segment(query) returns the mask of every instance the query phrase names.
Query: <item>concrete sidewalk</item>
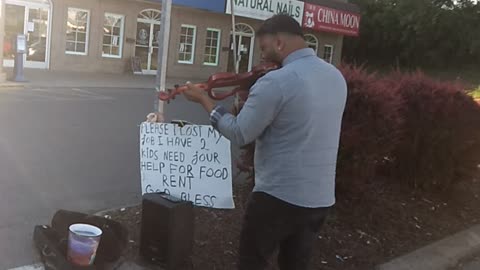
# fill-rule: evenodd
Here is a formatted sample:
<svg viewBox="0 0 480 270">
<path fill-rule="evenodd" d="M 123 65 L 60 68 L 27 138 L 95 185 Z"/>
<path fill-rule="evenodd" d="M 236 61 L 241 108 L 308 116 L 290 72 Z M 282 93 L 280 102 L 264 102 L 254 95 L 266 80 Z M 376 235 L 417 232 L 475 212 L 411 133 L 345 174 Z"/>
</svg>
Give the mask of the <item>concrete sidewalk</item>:
<svg viewBox="0 0 480 270">
<path fill-rule="evenodd" d="M 65 71 L 54 71 L 38 69 L 25 69 L 25 79 L 28 81 L 24 83 L 19 83 L 8 81 L 0 84 L 0 88 L 13 87 L 67 87 L 71 88 L 78 87 L 82 87 L 87 88 L 91 87 L 102 88 L 122 88 L 145 89 L 155 89 L 155 75 L 135 75 L 131 73 L 118 74 L 102 73 L 77 72 Z M 187 80 L 178 78 L 167 78 L 167 87 L 170 88 L 177 84 L 182 84 Z M 11 68 L 4 68 L 8 79 L 12 76 L 13 72 Z M 206 78 L 199 79 L 192 78 L 191 81 L 204 81 Z"/>
<path fill-rule="evenodd" d="M 456 234 L 433 243 L 403 256 L 399 257 L 376 268 L 376 270 L 447 270 L 451 269 L 464 270 L 476 270 L 479 265 L 478 262 L 474 261 L 465 265 L 465 268 L 454 268 L 463 260 L 468 258 L 473 255 L 480 253 L 480 225 L 477 225 Z"/>
<path fill-rule="evenodd" d="M 455 270 L 476 270 L 480 269 L 480 257 L 477 257 L 468 262 L 460 264 Z"/>
</svg>

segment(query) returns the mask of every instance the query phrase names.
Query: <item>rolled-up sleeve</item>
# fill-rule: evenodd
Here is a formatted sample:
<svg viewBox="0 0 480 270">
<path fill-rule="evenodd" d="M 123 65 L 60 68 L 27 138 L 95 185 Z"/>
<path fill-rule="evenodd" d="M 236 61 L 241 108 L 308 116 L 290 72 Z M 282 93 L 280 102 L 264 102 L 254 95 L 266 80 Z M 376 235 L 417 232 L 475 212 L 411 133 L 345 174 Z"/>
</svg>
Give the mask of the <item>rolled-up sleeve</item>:
<svg viewBox="0 0 480 270">
<path fill-rule="evenodd" d="M 266 76 L 259 80 L 251 89 L 247 100 L 239 114 L 235 116 L 227 112 L 225 108 L 221 106 L 216 106 L 209 116 L 212 124 L 219 132 L 233 143 L 243 146 L 252 142 L 259 137 L 272 122 L 280 110 L 283 98 L 282 93 L 277 83 Z"/>
</svg>

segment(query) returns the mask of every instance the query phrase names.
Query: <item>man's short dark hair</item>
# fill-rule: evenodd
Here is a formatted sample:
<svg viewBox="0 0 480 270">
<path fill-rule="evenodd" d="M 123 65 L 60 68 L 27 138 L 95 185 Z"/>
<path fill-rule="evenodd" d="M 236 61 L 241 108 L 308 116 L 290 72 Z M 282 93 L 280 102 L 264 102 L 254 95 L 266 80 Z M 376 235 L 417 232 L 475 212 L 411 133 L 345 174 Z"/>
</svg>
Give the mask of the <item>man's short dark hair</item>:
<svg viewBox="0 0 480 270">
<path fill-rule="evenodd" d="M 287 14 L 278 14 L 270 18 L 263 22 L 263 23 L 257 31 L 256 34 L 257 36 L 274 35 L 281 33 L 291 34 L 292 35 L 304 37 L 303 31 L 299 23 L 293 18 Z"/>
</svg>

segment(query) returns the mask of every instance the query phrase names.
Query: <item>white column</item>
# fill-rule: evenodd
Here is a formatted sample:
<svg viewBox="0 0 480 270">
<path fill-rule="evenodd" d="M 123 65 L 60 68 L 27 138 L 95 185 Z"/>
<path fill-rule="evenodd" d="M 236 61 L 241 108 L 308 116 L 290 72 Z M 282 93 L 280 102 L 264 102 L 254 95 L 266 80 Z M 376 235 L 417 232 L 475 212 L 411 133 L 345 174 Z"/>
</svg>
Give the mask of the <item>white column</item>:
<svg viewBox="0 0 480 270">
<path fill-rule="evenodd" d="M 170 35 L 171 12 L 172 6 L 172 0 L 162 0 L 162 12 L 160 32 L 159 37 L 162 39 L 159 43 L 159 48 L 158 59 L 156 85 L 157 91 L 165 91 L 166 85 L 166 75 L 167 71 L 168 55 Z M 155 108 L 159 115 L 159 116 L 163 122 L 164 108 L 164 102 L 157 99 Z"/>
</svg>

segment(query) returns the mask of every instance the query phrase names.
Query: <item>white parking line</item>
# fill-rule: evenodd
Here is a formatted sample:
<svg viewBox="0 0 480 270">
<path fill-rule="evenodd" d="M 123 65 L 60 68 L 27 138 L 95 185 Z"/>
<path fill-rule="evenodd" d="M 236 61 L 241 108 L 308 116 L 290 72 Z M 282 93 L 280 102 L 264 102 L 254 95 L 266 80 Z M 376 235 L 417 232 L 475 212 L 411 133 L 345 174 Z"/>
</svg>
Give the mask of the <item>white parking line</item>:
<svg viewBox="0 0 480 270">
<path fill-rule="evenodd" d="M 102 101 L 113 100 L 116 98 L 91 91 L 79 88 L 54 89 L 36 88 L 29 89 L 25 89 L 24 91 L 7 91 L 3 93 L 9 96 L 9 100 L 12 98 L 16 100 L 23 101 L 89 101 Z"/>
<path fill-rule="evenodd" d="M 43 264 L 35 264 L 33 265 L 25 266 L 9 269 L 10 270 L 44 270 L 44 268 Z"/>
</svg>

